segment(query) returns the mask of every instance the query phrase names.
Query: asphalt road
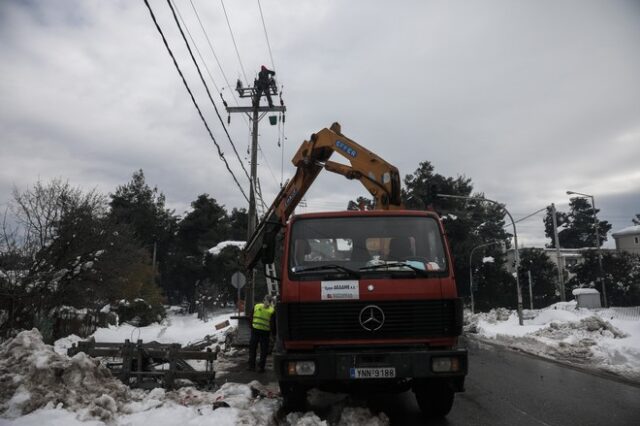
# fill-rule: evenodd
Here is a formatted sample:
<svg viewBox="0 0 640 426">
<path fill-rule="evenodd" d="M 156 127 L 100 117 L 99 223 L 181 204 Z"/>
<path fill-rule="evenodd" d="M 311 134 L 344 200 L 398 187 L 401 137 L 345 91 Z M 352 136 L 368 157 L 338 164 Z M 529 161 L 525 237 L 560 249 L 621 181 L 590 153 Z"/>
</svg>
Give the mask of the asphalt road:
<svg viewBox="0 0 640 426">
<path fill-rule="evenodd" d="M 443 420 L 427 422 L 421 415 L 412 393 L 408 392 L 398 395 L 379 396 L 369 401 L 370 408 L 385 412 L 390 417 L 392 425 L 468 425 L 516 426 L 542 425 L 561 426 L 640 425 L 640 386 L 619 382 L 610 378 L 591 374 L 541 359 L 494 346 L 470 341 L 468 345 L 470 370 L 466 382 L 466 392 L 457 394 L 451 413 Z"/>
<path fill-rule="evenodd" d="M 426 425 L 471 426 L 475 425 L 508 426 L 524 426 L 535 425 L 562 426 L 640 425 L 640 385 L 621 382 L 606 376 L 592 374 L 552 362 L 491 345 L 469 341 L 469 374 L 466 381 L 466 392 L 457 394 L 451 413 L 444 420 L 426 421 L 421 414 L 412 392 L 376 396 L 363 401 L 356 398 L 332 402 L 330 398 L 314 406 L 312 397 L 308 408 L 333 424 L 339 417 L 335 406 L 354 405 L 367 405 L 373 412 L 384 412 L 390 419 L 392 425 Z M 237 363 L 221 381 L 248 382 L 255 379 L 276 386 L 276 380 L 269 362 L 265 374 L 244 371 L 246 354 L 242 353 L 236 358 Z"/>
</svg>

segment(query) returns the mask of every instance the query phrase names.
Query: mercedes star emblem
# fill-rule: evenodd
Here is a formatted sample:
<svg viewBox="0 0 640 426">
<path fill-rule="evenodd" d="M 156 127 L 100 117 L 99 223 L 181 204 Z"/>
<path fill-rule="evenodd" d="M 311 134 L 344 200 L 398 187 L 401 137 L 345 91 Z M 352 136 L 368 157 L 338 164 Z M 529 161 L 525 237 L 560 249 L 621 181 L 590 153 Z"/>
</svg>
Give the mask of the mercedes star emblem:
<svg viewBox="0 0 640 426">
<path fill-rule="evenodd" d="M 375 331 L 381 328 L 384 323 L 385 319 L 385 315 L 381 308 L 375 305 L 367 305 L 360 311 L 359 318 L 360 325 L 367 331 Z"/>
</svg>

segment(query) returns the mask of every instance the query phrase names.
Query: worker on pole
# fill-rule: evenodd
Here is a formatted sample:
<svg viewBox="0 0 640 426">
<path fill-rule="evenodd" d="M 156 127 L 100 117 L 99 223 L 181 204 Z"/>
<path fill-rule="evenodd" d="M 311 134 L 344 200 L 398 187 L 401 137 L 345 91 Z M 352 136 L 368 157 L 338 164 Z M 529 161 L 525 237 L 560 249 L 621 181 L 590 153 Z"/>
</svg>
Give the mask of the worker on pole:
<svg viewBox="0 0 640 426">
<path fill-rule="evenodd" d="M 251 337 L 249 347 L 249 361 L 248 370 L 254 371 L 256 366 L 257 346 L 260 345 L 260 349 L 259 372 L 264 372 L 270 339 L 272 320 L 275 310 L 272 297 L 266 294 L 263 303 L 259 303 L 254 306 L 252 321 Z"/>
<path fill-rule="evenodd" d="M 266 68 L 263 64 L 261 70 L 258 74 L 258 78 L 256 82 L 256 95 L 254 101 L 254 106 L 259 106 L 262 93 L 264 93 L 267 98 L 270 109 L 274 106 L 271 98 L 270 87 L 273 81 L 271 76 L 275 75 L 275 72 Z"/>
</svg>

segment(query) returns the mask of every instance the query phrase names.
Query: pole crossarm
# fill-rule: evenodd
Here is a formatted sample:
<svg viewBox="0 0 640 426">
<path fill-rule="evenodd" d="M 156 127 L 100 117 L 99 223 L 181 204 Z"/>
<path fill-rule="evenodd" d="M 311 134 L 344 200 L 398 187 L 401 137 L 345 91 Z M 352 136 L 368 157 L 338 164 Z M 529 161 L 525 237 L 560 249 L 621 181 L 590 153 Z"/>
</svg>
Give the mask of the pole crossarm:
<svg viewBox="0 0 640 426">
<path fill-rule="evenodd" d="M 276 106 L 270 107 L 266 106 L 262 107 L 244 106 L 238 106 L 234 107 L 230 106 L 226 108 L 228 113 L 252 113 L 257 109 L 258 112 L 286 112 L 286 106 Z"/>
</svg>

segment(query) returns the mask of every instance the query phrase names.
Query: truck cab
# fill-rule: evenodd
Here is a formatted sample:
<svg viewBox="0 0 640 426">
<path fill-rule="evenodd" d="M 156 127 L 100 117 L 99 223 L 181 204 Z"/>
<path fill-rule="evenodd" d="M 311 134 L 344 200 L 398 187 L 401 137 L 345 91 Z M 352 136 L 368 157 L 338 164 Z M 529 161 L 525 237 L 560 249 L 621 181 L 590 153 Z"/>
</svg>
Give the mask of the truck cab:
<svg viewBox="0 0 640 426">
<path fill-rule="evenodd" d="M 286 405 L 295 406 L 303 402 L 308 389 L 316 387 L 326 390 L 365 392 L 379 390 L 414 391 L 422 411 L 431 416 L 445 415 L 451 408 L 455 392 L 463 391 L 467 368 L 467 352 L 457 347 L 462 328 L 462 304 L 457 295 L 452 263 L 442 225 L 437 215 L 431 211 L 373 210 L 292 215 L 285 228 L 279 302 L 277 306 L 277 343 L 274 355 L 274 365 Z"/>
</svg>

